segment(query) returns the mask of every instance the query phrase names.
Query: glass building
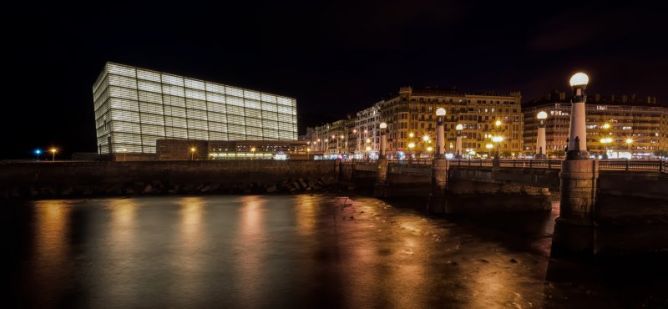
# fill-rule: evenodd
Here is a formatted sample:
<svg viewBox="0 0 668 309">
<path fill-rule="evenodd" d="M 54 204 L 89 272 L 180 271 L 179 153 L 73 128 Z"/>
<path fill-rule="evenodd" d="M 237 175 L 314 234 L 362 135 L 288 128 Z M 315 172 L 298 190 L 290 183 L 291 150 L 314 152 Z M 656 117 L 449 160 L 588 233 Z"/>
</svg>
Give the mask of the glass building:
<svg viewBox="0 0 668 309">
<path fill-rule="evenodd" d="M 139 153 L 152 154 L 156 153 L 156 140 L 161 139 L 215 140 L 225 141 L 232 140 L 297 140 L 296 99 L 191 78 L 108 62 L 92 87 L 93 92 L 98 150 L 99 154 L 120 153 Z"/>
</svg>

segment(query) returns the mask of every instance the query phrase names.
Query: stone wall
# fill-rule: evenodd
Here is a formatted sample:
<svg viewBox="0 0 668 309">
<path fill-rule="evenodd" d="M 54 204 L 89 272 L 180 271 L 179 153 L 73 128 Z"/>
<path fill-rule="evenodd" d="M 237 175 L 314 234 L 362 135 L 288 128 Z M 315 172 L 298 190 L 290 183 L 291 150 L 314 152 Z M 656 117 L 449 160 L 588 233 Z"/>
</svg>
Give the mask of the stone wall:
<svg viewBox="0 0 668 309">
<path fill-rule="evenodd" d="M 0 198 L 106 195 L 181 193 L 249 193 L 253 192 L 268 193 L 283 191 L 289 192 L 317 190 L 336 183 L 336 161 L 300 161 L 240 160 L 238 161 L 165 161 L 119 162 L 108 161 L 98 162 L 28 162 L 22 163 L 10 162 L 0 163 Z"/>
</svg>

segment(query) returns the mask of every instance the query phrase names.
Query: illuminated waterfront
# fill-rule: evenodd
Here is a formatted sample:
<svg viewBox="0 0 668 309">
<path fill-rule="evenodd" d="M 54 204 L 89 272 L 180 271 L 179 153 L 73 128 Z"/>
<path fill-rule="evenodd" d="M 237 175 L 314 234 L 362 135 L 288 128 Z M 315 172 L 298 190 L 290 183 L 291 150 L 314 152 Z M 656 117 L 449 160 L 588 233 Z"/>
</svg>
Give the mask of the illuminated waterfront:
<svg viewBox="0 0 668 309">
<path fill-rule="evenodd" d="M 398 207 L 376 199 L 360 197 L 351 200 L 325 195 L 297 195 L 293 196 L 226 196 L 122 198 L 77 200 L 45 200 L 9 206 L 11 211 L 2 218 L 10 261 L 4 264 L 15 283 L 15 299 L 21 306 L 118 308 L 139 307 L 336 307 L 359 308 L 382 307 L 412 308 L 421 307 L 522 308 L 579 305 L 610 307 L 666 306 L 667 277 L 634 279 L 631 274 L 614 274 L 554 260 L 548 258 L 556 209 L 552 214 L 494 216 L 494 219 L 432 218 L 405 207 Z M 576 279 L 546 281 L 547 268 L 560 263 L 563 274 L 579 274 Z M 639 264 L 628 259 L 629 269 Z M 666 269 L 653 269 L 657 276 Z"/>
</svg>

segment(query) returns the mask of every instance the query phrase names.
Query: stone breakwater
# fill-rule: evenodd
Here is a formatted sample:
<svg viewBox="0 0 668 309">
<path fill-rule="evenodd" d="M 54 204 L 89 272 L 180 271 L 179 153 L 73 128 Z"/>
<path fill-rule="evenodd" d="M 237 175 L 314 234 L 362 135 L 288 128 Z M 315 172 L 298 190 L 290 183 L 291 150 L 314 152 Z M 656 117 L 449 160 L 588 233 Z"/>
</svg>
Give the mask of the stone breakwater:
<svg viewBox="0 0 668 309">
<path fill-rule="evenodd" d="M 267 193 L 271 194 L 333 191 L 337 184 L 337 176 L 336 161 L 287 161 L 249 160 L 245 161 L 160 161 L 134 162 L 50 162 L 0 163 L 0 198 L 42 198 L 94 196 L 144 195 L 179 194 L 242 194 Z"/>
</svg>

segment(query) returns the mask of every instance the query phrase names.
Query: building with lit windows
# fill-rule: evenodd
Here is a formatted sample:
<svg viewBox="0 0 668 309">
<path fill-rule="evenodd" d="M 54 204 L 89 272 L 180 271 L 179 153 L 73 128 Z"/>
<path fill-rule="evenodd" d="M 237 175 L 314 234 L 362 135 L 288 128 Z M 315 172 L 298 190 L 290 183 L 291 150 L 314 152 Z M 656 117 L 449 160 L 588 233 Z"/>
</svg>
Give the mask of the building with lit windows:
<svg viewBox="0 0 668 309">
<path fill-rule="evenodd" d="M 436 108 L 441 107 L 446 108 L 445 124 L 446 152 L 454 154 L 456 145 L 456 125 L 462 123 L 462 149 L 465 155 L 487 155 L 497 151 L 504 156 L 519 155 L 523 149 L 522 131 L 523 127 L 523 115 L 520 109 L 520 93 L 499 94 L 489 93 L 471 93 L 454 90 L 432 89 L 414 89 L 410 87 L 402 87 L 397 94 L 357 113 L 354 118 L 343 120 L 346 125 L 326 124 L 312 129 L 313 134 L 303 137 L 312 143 L 328 136 L 341 136 L 339 132 L 345 128 L 348 132 L 343 134 L 348 145 L 347 149 L 335 148 L 336 153 L 352 155 L 356 158 L 366 158 L 378 153 L 380 141 L 379 123 L 387 122 L 388 154 L 399 159 L 408 157 L 421 158 L 431 157 L 435 149 Z M 326 150 L 331 152 L 333 148 L 329 146 Z"/>
<path fill-rule="evenodd" d="M 588 151 L 592 154 L 610 158 L 625 158 L 632 157 L 637 158 L 650 157 L 668 150 L 668 106 L 656 103 L 656 97 L 616 96 L 603 96 L 597 94 L 588 96 L 586 104 L 587 142 Z M 548 115 L 546 122 L 546 153 L 551 156 L 563 156 L 569 131 L 570 115 L 571 109 L 570 98 L 563 92 L 554 92 L 544 97 L 528 102 L 523 108 L 525 122 L 524 135 L 525 153 L 534 153 L 538 123 L 536 116 L 538 112 L 545 111 Z"/>
<path fill-rule="evenodd" d="M 156 71 L 108 62 L 93 85 L 93 93 L 98 154 L 127 155 L 154 157 L 156 152 L 156 141 L 160 139 L 173 139 L 206 141 L 211 140 L 223 141 L 242 140 L 278 140 L 293 141 L 297 139 L 296 99 L 292 98 Z"/>
</svg>

